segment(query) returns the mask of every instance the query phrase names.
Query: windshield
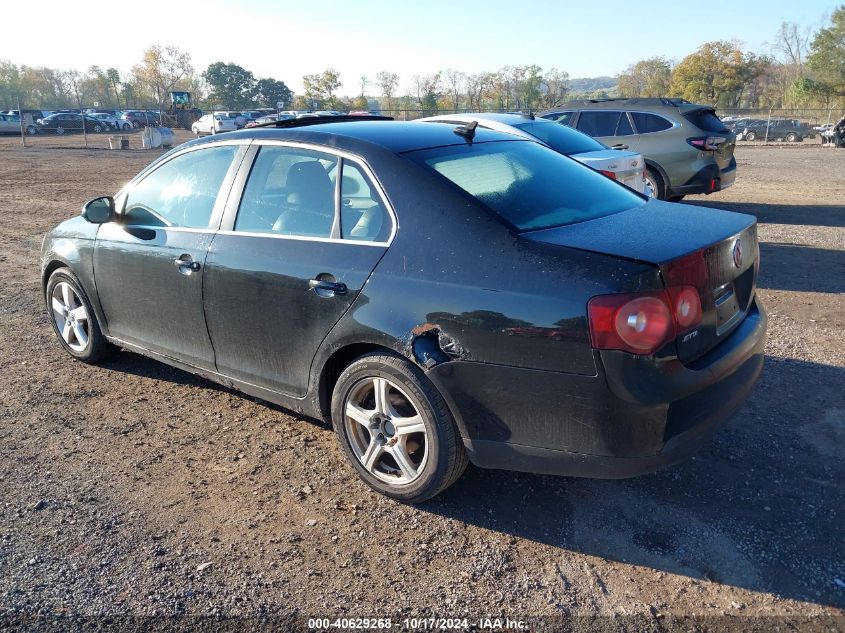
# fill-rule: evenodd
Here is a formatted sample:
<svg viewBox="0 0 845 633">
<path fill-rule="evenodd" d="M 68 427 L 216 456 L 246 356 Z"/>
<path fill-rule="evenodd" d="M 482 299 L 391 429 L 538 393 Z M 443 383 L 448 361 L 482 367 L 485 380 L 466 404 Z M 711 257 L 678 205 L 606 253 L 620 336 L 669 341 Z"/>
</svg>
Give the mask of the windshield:
<svg viewBox="0 0 845 633">
<path fill-rule="evenodd" d="M 493 142 L 448 146 L 408 152 L 404 155 L 435 171 L 484 204 L 519 231 L 530 231 L 575 223 L 616 213 L 645 204 L 645 199 L 623 186 L 610 180 L 592 169 L 537 143 L 521 141 L 499 141 Z"/>
<path fill-rule="evenodd" d="M 554 150 L 567 155 L 577 154 L 607 149 L 606 146 L 587 135 L 562 124 L 549 122 L 544 120 L 537 120 L 514 124 L 515 127 L 537 138 L 548 145 Z"/>
</svg>

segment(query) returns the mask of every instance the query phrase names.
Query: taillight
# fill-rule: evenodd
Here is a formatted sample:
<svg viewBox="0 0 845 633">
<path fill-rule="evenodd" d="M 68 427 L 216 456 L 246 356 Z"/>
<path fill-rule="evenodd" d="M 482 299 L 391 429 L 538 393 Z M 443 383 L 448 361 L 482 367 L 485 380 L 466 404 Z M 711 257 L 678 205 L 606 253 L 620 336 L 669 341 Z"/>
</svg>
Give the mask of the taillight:
<svg viewBox="0 0 845 633">
<path fill-rule="evenodd" d="M 607 170 L 599 170 L 602 174 L 614 180 L 617 180 L 617 176 L 615 172 Z"/>
<path fill-rule="evenodd" d="M 709 137 L 700 137 L 687 139 L 687 143 L 700 150 L 715 151 L 719 149 L 719 146 L 728 140 L 724 137 L 707 136 Z"/>
<path fill-rule="evenodd" d="M 678 333 L 700 323 L 702 316 L 700 297 L 697 290 L 691 286 L 672 287 L 665 291 L 654 291 L 630 294 L 603 295 L 591 298 L 588 304 L 588 316 L 592 346 L 597 349 L 610 349 L 626 351 L 638 355 L 653 354 L 668 342 L 674 339 Z"/>
</svg>

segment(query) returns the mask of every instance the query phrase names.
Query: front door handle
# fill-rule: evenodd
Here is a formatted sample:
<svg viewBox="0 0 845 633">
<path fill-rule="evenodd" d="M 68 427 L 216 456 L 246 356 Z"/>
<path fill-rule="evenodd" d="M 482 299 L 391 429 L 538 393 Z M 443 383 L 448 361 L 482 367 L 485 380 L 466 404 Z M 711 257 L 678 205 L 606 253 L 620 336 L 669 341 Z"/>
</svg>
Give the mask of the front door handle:
<svg viewBox="0 0 845 633">
<path fill-rule="evenodd" d="M 629 145 L 620 143 L 612 146 L 611 145 L 612 149 L 619 150 L 625 150 L 629 149 Z"/>
<path fill-rule="evenodd" d="M 201 270 L 201 264 L 198 262 L 191 259 L 189 255 L 183 255 L 178 258 L 174 259 L 173 262 L 176 267 L 181 270 L 193 271 L 193 272 Z"/>
<path fill-rule="evenodd" d="M 311 279 L 309 282 L 309 287 L 315 290 L 318 295 L 323 297 L 327 297 L 346 294 L 347 290 L 347 286 L 343 283 L 339 282 L 335 282 L 323 279 Z"/>
</svg>

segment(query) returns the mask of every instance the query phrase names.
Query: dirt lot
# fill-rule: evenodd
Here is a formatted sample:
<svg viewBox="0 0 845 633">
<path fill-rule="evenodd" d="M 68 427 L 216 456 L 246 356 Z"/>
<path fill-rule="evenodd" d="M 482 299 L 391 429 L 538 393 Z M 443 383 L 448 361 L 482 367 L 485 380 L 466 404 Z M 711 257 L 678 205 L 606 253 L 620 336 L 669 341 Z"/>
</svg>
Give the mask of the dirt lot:
<svg viewBox="0 0 845 633">
<path fill-rule="evenodd" d="M 845 204 L 845 151 L 806 146 L 738 149 L 739 179 L 732 189 L 694 202 L 758 215 L 763 259 L 759 293 L 771 316 L 766 370 L 755 393 L 727 427 L 691 461 L 656 474 L 625 481 L 591 481 L 469 469 L 455 487 L 421 507 L 402 506 L 372 493 L 354 476 L 328 428 L 127 352 L 97 368 L 71 361 L 55 342 L 40 297 L 38 262 L 42 234 L 92 196 L 115 190 L 155 156 L 151 153 L 19 148 L 19 139 L 0 139 L 0 530 L 0 613 L 109 615 L 212 614 L 219 617 L 297 613 L 304 616 L 393 616 L 426 613 L 442 616 L 612 615 L 619 619 L 636 613 L 658 623 L 673 615 L 718 616 L 729 622 L 758 622 L 745 616 L 845 615 Z"/>
</svg>

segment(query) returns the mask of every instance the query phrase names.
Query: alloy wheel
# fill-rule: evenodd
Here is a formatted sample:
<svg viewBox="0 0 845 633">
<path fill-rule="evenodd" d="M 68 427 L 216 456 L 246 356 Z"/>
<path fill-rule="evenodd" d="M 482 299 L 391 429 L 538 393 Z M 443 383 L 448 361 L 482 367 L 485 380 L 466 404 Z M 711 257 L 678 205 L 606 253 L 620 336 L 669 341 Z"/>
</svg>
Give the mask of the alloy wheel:
<svg viewBox="0 0 845 633">
<path fill-rule="evenodd" d="M 399 387 L 390 380 L 380 377 L 370 377 L 361 380 L 351 388 L 344 404 L 344 425 L 347 437 L 354 454 L 369 473 L 383 482 L 393 485 L 407 485 L 416 480 L 424 471 L 428 454 L 428 433 L 417 404 Z"/>
<path fill-rule="evenodd" d="M 81 353 L 88 347 L 90 339 L 90 326 L 88 312 L 80 298 L 74 289 L 69 283 L 62 281 L 55 285 L 51 293 L 51 305 L 53 317 L 57 330 L 68 347 L 75 352 Z"/>
<path fill-rule="evenodd" d="M 62 126 L 58 126 L 55 131 L 56 134 L 59 135 L 63 135 L 65 131 L 63 127 Z"/>
</svg>

